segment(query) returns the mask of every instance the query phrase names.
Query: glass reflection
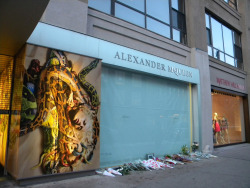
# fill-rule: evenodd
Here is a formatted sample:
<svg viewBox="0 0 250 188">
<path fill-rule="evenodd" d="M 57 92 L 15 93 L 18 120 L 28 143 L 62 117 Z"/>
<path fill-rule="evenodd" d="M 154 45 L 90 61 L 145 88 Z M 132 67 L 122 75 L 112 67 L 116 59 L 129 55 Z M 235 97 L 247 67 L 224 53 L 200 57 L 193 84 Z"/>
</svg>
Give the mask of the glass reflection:
<svg viewBox="0 0 250 188">
<path fill-rule="evenodd" d="M 184 13 L 184 4 L 183 0 L 172 0 L 172 8 L 173 8 L 183 13 Z"/>
<path fill-rule="evenodd" d="M 156 2 L 158 3 L 155 3 L 155 0 L 147 0 L 147 14 L 151 15 L 152 16 L 169 24 L 169 1 L 167 0 L 160 0 Z"/>
<path fill-rule="evenodd" d="M 212 56 L 212 49 L 209 45 L 208 48 L 208 55 Z"/>
<path fill-rule="evenodd" d="M 170 38 L 170 27 L 159 22 L 147 17 L 147 29 L 151 30 L 152 31 L 160 34 L 169 38 Z"/>
<path fill-rule="evenodd" d="M 141 14 L 130 9 L 118 4 L 116 4 L 115 7 L 115 16 L 119 18 L 123 19 L 127 21 L 142 27 L 145 27 L 144 15 Z"/>
<path fill-rule="evenodd" d="M 206 21 L 206 27 L 209 28 L 210 28 L 209 16 L 207 14 L 205 15 Z"/>
<path fill-rule="evenodd" d="M 123 3 L 127 5 L 143 12 L 144 12 L 144 6 L 145 8 L 144 1 L 145 0 L 121 0 L 117 1 Z"/>
<path fill-rule="evenodd" d="M 106 13 L 109 14 L 111 13 L 111 0 L 89 0 L 88 2 L 88 6 L 96 9 Z"/>
<path fill-rule="evenodd" d="M 231 30 L 224 26 L 222 26 L 223 32 L 224 41 L 225 53 L 230 54 L 228 55 L 234 56 L 233 43 L 232 31 Z"/>
<path fill-rule="evenodd" d="M 173 31 L 173 40 L 178 41 L 176 42 L 180 42 L 180 31 L 179 31 L 175 29 L 171 30 Z"/>
<path fill-rule="evenodd" d="M 231 57 L 227 55 L 225 56 L 226 58 L 226 63 L 230 64 L 230 65 L 234 66 L 234 58 Z"/>
<path fill-rule="evenodd" d="M 221 28 L 221 24 L 217 21 L 215 19 L 211 18 L 212 33 L 213 33 L 212 37 L 213 43 L 213 47 L 214 47 L 222 51 L 224 51 L 223 44 L 222 32 Z"/>
</svg>

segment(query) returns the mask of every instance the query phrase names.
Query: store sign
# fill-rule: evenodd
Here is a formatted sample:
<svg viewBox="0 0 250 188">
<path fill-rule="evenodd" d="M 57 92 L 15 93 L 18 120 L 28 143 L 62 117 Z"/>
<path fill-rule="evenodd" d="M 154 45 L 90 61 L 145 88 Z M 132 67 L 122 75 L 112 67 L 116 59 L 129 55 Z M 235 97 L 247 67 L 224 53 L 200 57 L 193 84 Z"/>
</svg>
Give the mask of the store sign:
<svg viewBox="0 0 250 188">
<path fill-rule="evenodd" d="M 132 63 L 148 67 L 152 69 L 157 69 L 166 72 L 171 73 L 178 77 L 179 76 L 189 77 L 192 78 L 192 72 L 181 68 L 178 68 L 172 65 L 167 65 L 166 67 L 166 64 L 158 62 L 159 61 L 144 58 L 130 54 L 122 52 L 116 51 L 115 56 L 114 54 L 114 59 L 116 59 Z"/>
<path fill-rule="evenodd" d="M 217 77 L 216 79 L 217 83 L 221 86 L 227 86 L 232 88 L 237 89 L 244 91 L 245 91 L 245 86 L 234 82 L 231 82 L 231 81 L 220 78 Z"/>
<path fill-rule="evenodd" d="M 42 23 L 39 23 L 29 39 L 28 38 L 28 43 L 32 44 L 36 44 L 42 46 L 48 46 L 55 49 L 59 49 L 70 52 L 84 55 L 101 59 L 103 64 L 115 66 L 119 67 L 151 74 L 167 78 L 173 79 L 190 83 L 199 84 L 200 82 L 199 70 L 194 68 L 159 57 L 153 55 L 129 48 L 109 42 L 63 29 Z"/>
</svg>

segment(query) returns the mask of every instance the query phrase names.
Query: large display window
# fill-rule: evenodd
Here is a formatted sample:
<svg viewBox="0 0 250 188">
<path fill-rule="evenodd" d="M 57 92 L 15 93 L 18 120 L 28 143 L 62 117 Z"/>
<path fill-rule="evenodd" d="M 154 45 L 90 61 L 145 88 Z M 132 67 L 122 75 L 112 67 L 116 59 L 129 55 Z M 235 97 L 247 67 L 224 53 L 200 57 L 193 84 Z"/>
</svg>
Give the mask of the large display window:
<svg viewBox="0 0 250 188">
<path fill-rule="evenodd" d="M 244 123 L 243 102 L 243 98 L 240 96 L 234 95 L 227 93 L 215 91 L 213 91 L 212 94 L 212 104 L 213 122 L 212 122 L 214 138 L 214 146 L 236 143 L 244 142 L 245 140 L 245 127 Z"/>
</svg>

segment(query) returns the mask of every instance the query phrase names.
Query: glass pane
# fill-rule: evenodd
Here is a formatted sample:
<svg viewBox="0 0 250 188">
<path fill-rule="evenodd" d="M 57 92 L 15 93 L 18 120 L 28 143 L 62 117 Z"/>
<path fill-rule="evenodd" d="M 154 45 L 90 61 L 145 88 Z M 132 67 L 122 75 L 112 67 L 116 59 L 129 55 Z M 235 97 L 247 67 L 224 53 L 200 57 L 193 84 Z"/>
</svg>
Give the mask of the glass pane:
<svg viewBox="0 0 250 188">
<path fill-rule="evenodd" d="M 219 22 L 212 18 L 211 19 L 212 34 L 213 46 L 214 47 L 222 51 L 224 51 L 223 44 L 222 32 L 221 27 L 222 26 Z"/>
<path fill-rule="evenodd" d="M 206 27 L 209 28 L 210 28 L 209 15 L 206 14 L 205 16 L 206 20 Z"/>
<path fill-rule="evenodd" d="M 234 51 L 235 49 L 234 57 L 241 60 L 243 59 L 242 56 L 242 51 L 241 47 L 240 47 L 236 45 L 234 45 Z"/>
<path fill-rule="evenodd" d="M 233 42 L 232 31 L 226 27 L 224 26 L 222 26 L 223 32 L 224 43 L 225 53 L 230 54 L 228 55 L 234 56 Z"/>
<path fill-rule="evenodd" d="M 144 15 L 141 14 L 137 12 L 123 6 L 118 4 L 116 4 L 115 7 L 115 16 L 119 18 L 123 19 L 127 21 L 142 27 L 145 27 Z"/>
<path fill-rule="evenodd" d="M 219 56 L 221 61 L 225 62 L 225 56 L 223 55 L 226 55 L 222 52 L 220 52 L 220 56 Z"/>
<path fill-rule="evenodd" d="M 238 68 L 243 70 L 243 62 L 241 60 L 235 59 L 235 66 Z"/>
<path fill-rule="evenodd" d="M 185 31 L 185 16 L 178 12 L 174 10 L 172 10 L 172 23 L 173 27 L 175 27 L 183 31 Z"/>
<path fill-rule="evenodd" d="M 209 45 L 208 48 L 208 55 L 212 56 L 212 49 Z"/>
<path fill-rule="evenodd" d="M 180 31 L 174 29 L 172 30 L 173 34 L 173 40 L 179 42 L 180 42 L 180 37 L 181 39 L 180 35 Z"/>
<path fill-rule="evenodd" d="M 234 39 L 234 44 L 238 45 L 236 46 L 241 46 L 240 37 L 240 35 L 238 33 L 234 32 L 233 31 Z"/>
<path fill-rule="evenodd" d="M 185 12 L 184 9 L 184 1 L 182 0 L 172 0 L 172 8 L 173 8 L 183 13 Z"/>
<path fill-rule="evenodd" d="M 213 93 L 212 94 L 212 106 L 213 120 L 214 140 L 214 144 L 217 145 L 232 144 L 230 143 L 244 142 L 245 140 L 245 130 L 243 108 L 243 101 L 242 97 L 238 96 L 233 96 L 227 95 L 220 93 L 215 92 Z"/>
<path fill-rule="evenodd" d="M 224 0 L 224 1 L 228 3 L 228 0 Z"/>
<path fill-rule="evenodd" d="M 162 35 L 166 37 L 170 38 L 170 27 L 161 23 L 157 21 L 147 17 L 147 29 Z"/>
<path fill-rule="evenodd" d="M 144 6 L 145 8 L 144 1 L 145 0 L 120 0 L 117 2 L 121 2 L 136 9 L 141 11 L 144 12 Z"/>
<path fill-rule="evenodd" d="M 111 0 L 89 0 L 88 2 L 88 6 L 98 10 L 104 12 L 108 14 L 111 14 Z"/>
<path fill-rule="evenodd" d="M 169 11 L 169 1 L 167 0 L 160 0 L 156 2 L 158 3 L 155 3 L 155 0 L 147 0 L 147 14 L 148 14 L 160 20 L 169 24 L 170 21 L 169 16 L 170 18 Z"/>
<path fill-rule="evenodd" d="M 229 65 L 235 66 L 234 63 L 234 58 L 231 57 L 227 55 L 225 56 L 226 58 L 226 63 L 231 64 Z"/>
<path fill-rule="evenodd" d="M 225 60 L 224 53 L 216 49 L 214 49 L 214 57 L 219 60 L 225 62 Z"/>
<path fill-rule="evenodd" d="M 213 56 L 214 58 L 219 59 L 220 59 L 220 55 L 219 50 L 215 49 L 214 48 Z"/>
<path fill-rule="evenodd" d="M 207 33 L 207 43 L 208 45 L 212 45 L 211 40 L 210 29 L 206 29 Z"/>
<path fill-rule="evenodd" d="M 236 9 L 236 4 L 234 0 L 230 0 L 229 3 L 229 4 L 232 8 Z"/>
</svg>

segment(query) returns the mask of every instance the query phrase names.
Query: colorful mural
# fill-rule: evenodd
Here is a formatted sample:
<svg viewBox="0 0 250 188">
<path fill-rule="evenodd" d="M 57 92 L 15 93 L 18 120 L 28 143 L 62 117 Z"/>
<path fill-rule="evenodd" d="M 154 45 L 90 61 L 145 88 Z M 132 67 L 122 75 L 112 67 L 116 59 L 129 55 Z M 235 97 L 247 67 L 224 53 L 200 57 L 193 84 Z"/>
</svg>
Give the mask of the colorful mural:
<svg viewBox="0 0 250 188">
<path fill-rule="evenodd" d="M 98 168 L 99 162 L 99 151 L 96 147 L 99 143 L 99 116 L 100 101 L 99 97 L 100 87 L 101 64 L 100 60 L 73 54 L 57 50 L 28 45 L 26 50 L 25 71 L 24 69 L 23 83 L 22 104 L 20 130 L 20 150 L 27 150 L 22 137 L 29 137 L 30 134 L 40 134 L 42 140 L 39 146 L 41 151 L 39 160 L 32 160 L 38 162 L 30 169 L 25 169 L 32 171 L 39 167 L 42 174 L 50 174 Z M 91 163 L 94 155 L 98 162 Z M 35 151 L 31 151 L 30 156 L 34 152 L 39 152 L 39 149 Z M 37 132 L 37 127 L 41 130 Z"/>
</svg>

